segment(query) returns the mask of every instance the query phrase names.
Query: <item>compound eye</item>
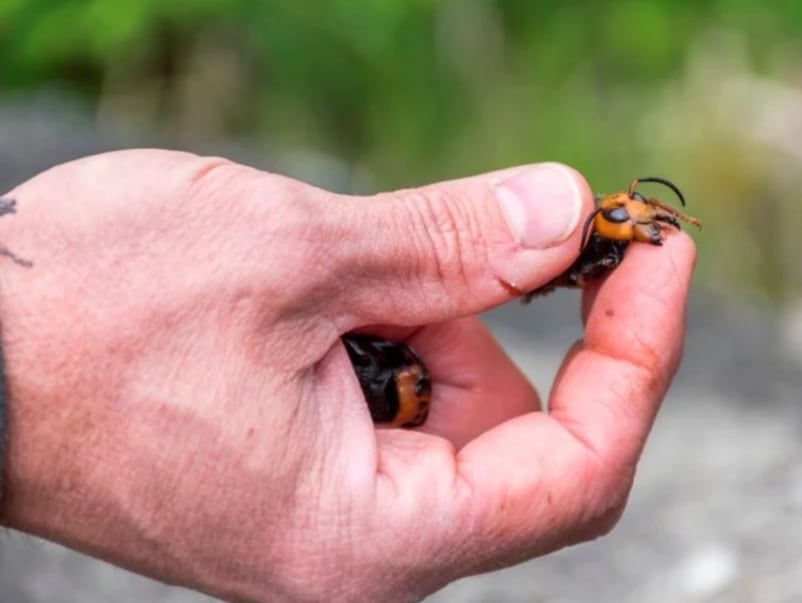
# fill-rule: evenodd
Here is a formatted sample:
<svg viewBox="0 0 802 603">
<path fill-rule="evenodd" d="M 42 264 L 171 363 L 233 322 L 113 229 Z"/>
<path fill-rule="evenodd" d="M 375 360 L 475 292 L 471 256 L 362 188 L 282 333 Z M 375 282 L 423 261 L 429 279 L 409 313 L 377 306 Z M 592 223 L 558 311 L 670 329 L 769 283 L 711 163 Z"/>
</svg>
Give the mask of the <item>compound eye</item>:
<svg viewBox="0 0 802 603">
<path fill-rule="evenodd" d="M 608 221 L 614 223 L 622 223 L 626 222 L 630 220 L 630 215 L 624 207 L 618 207 L 616 208 L 603 210 L 602 213 L 603 218 Z"/>
</svg>

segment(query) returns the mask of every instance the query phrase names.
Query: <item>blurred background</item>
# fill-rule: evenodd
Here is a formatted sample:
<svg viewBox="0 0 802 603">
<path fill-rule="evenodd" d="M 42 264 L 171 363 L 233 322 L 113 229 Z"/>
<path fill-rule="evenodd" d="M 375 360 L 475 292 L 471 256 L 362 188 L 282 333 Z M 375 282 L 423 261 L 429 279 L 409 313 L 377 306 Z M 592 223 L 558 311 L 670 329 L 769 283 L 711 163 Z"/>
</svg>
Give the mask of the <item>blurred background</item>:
<svg viewBox="0 0 802 603">
<path fill-rule="evenodd" d="M 0 5 L 0 188 L 6 189 L 55 163 L 97 151 L 141 145 L 170 147 L 217 154 L 304 179 L 333 190 L 362 193 L 416 185 L 534 161 L 563 161 L 582 171 L 597 192 L 620 190 L 635 176 L 663 176 L 677 183 L 706 228 L 692 234 L 700 247 L 685 362 L 648 445 L 629 508 L 617 530 L 608 537 L 514 569 L 461 581 L 432 597 L 431 601 L 654 602 L 711 601 L 802 602 L 802 246 L 798 243 L 802 217 L 802 4 L 796 0 L 529 1 L 525 0 L 309 0 L 1 0 Z M 157 584 L 14 533 L 0 535 L 0 600 L 4 603 L 58 601 L 201 601 L 203 597 Z M 565 349 L 579 335 L 577 296 L 566 292 L 524 309 L 514 303 L 486 315 L 487 321 L 522 366 L 545 391 Z"/>
</svg>

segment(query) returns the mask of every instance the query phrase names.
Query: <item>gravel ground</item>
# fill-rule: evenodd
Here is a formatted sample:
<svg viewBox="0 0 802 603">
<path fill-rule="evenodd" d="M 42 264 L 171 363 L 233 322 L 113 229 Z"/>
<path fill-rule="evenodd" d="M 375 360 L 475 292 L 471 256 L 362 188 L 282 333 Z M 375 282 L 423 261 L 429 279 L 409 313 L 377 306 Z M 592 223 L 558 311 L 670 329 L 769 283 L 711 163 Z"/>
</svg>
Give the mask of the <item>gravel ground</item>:
<svg viewBox="0 0 802 603">
<path fill-rule="evenodd" d="M 620 603 L 788 603 L 802 601 L 802 361 L 799 323 L 733 307 L 728 302 L 696 295 L 690 309 L 685 361 L 663 408 L 641 463 L 628 509 L 617 528 L 607 537 L 507 570 L 461 580 L 429 598 L 430 603 L 516 602 L 565 603 L 615 602 Z M 153 582 L 45 542 L 13 532 L 0 533 L 0 603 L 92 603 L 109 602 L 196 603 L 212 599 Z M 49 165 L 74 157 L 124 144 L 96 137 L 92 124 L 68 112 L 53 116 L 12 107 L 0 110 L 0 188 L 6 188 Z M 488 314 L 485 319 L 514 358 L 537 384 L 549 384 L 564 350 L 579 336 L 577 296 L 560 292 L 531 308 L 512 304 Z M 313 160 L 317 169 L 326 165 L 328 174 L 315 179 L 336 188 L 348 180 L 335 162 Z M 249 153 L 218 148 L 215 152 L 242 157 Z"/>
</svg>

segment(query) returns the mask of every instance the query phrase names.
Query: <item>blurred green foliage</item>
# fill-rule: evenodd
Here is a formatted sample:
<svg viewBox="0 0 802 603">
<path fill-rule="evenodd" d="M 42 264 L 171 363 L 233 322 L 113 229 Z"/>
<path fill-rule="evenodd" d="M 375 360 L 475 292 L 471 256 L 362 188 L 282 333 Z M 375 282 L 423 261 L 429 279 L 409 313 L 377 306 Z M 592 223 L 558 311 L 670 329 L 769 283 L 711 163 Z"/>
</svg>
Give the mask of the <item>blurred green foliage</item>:
<svg viewBox="0 0 802 603">
<path fill-rule="evenodd" d="M 5 94 L 31 95 L 48 88 L 79 95 L 98 112 L 112 111 L 186 141 L 233 136 L 259 140 L 279 148 L 316 149 L 344 159 L 353 169 L 355 190 L 412 185 L 532 161 L 557 160 L 581 169 L 598 192 L 621 188 L 635 175 L 660 175 L 676 181 L 689 197 L 689 211 L 703 219 L 707 228 L 699 236 L 704 278 L 713 286 L 781 300 L 799 295 L 802 285 L 795 240 L 802 224 L 796 196 L 801 184 L 800 155 L 753 130 L 764 98 L 756 93 L 767 81 L 798 94 L 802 63 L 802 3 L 797 0 L 624 0 L 616 1 L 442 0 L 1 0 L 0 5 L 0 84 Z"/>
</svg>

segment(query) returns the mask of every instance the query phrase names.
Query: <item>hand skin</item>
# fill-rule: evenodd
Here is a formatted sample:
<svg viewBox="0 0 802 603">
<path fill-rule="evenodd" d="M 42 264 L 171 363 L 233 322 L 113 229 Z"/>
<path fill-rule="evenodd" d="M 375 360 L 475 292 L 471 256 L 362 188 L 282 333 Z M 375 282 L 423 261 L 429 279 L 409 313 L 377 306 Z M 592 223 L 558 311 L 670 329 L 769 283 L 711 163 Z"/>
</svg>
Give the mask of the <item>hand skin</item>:
<svg viewBox="0 0 802 603">
<path fill-rule="evenodd" d="M 681 356 L 686 299 L 694 258 L 694 246 L 684 233 L 670 233 L 663 247 L 632 245 L 623 264 L 604 282 L 584 291 L 585 336 L 567 354 L 544 414 L 537 394 L 475 316 L 553 278 L 577 256 L 582 219 L 592 208 L 591 193 L 581 176 L 561 165 L 543 164 L 373 197 L 347 197 L 218 159 L 157 150 L 133 150 L 91 157 L 53 168 L 12 190 L 19 212 L 0 220 L 0 243 L 35 264 L 29 270 L 2 258 L 0 304 L 9 388 L 5 525 L 63 543 L 138 572 L 234 601 L 413 601 L 459 577 L 519 562 L 606 533 L 622 512 L 645 439 Z M 354 328 L 407 340 L 419 351 L 434 376 L 433 409 L 424 429 L 375 429 L 339 337 Z M 509 191 L 529 193 L 523 206 L 515 206 Z"/>
</svg>

